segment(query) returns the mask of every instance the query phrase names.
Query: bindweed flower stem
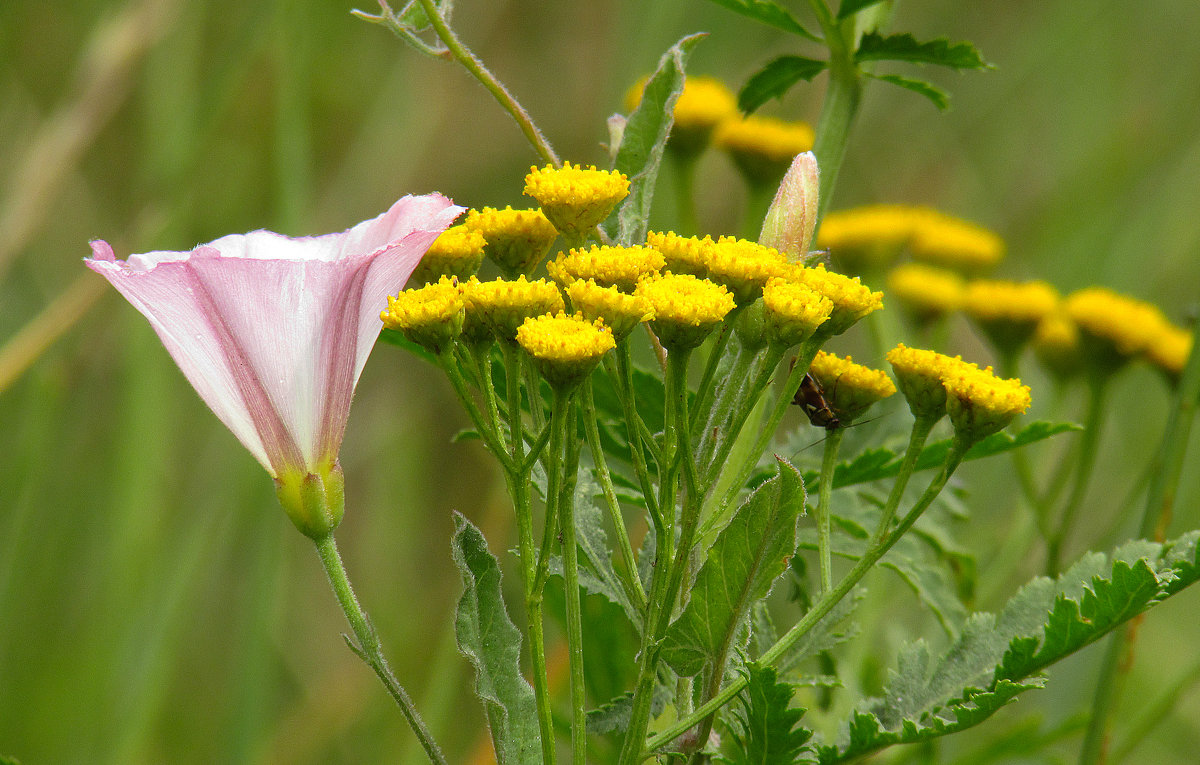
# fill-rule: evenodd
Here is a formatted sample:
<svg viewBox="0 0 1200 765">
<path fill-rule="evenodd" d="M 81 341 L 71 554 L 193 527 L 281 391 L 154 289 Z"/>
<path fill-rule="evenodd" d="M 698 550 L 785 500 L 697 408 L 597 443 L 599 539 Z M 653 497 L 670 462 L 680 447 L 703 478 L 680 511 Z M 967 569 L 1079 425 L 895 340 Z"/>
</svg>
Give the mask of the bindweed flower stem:
<svg viewBox="0 0 1200 765">
<path fill-rule="evenodd" d="M 351 644 L 352 648 L 377 675 L 397 704 L 420 741 L 431 762 L 446 765 L 446 759 L 419 715 L 410 697 L 394 676 L 383 654 L 378 636 L 356 597 L 338 550 L 334 537 L 331 533 L 314 541 L 332 588 L 357 640 L 357 645 Z"/>
</svg>

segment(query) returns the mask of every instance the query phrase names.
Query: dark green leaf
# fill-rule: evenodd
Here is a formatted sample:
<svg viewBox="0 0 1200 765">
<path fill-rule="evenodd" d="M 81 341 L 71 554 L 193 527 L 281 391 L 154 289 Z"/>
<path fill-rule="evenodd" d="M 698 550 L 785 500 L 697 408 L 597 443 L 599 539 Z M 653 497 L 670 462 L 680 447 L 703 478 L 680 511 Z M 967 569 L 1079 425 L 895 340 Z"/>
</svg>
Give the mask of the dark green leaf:
<svg viewBox="0 0 1200 765">
<path fill-rule="evenodd" d="M 500 569 L 481 532 L 463 516 L 456 513 L 452 555 L 463 579 L 464 592 L 457 606 L 456 627 L 458 647 L 476 669 L 476 692 L 484 704 L 499 765 L 532 765 L 541 761 L 541 748 L 533 691 L 520 672 L 521 634 L 509 618 L 502 598 Z"/>
<path fill-rule="evenodd" d="M 882 2 L 882 0 L 842 0 L 837 13 L 837 18 L 840 20 L 844 19 L 865 8 Z"/>
<path fill-rule="evenodd" d="M 941 112 L 949 108 L 949 95 L 941 89 L 926 81 L 893 74 L 886 75 L 870 75 L 876 79 L 880 80 L 919 94 L 931 101 Z"/>
<path fill-rule="evenodd" d="M 955 69 L 984 69 L 992 67 L 982 59 L 979 51 L 969 42 L 952 43 L 946 37 L 920 43 L 909 33 L 884 36 L 874 32 L 867 32 L 862 37 L 855 57 L 857 61 L 898 60 L 924 64 L 932 64 Z"/>
<path fill-rule="evenodd" d="M 688 605 L 668 630 L 663 643 L 663 658 L 682 676 L 696 675 L 708 663 L 726 656 L 736 643 L 735 636 L 744 631 L 746 618 L 753 603 L 767 595 L 795 550 L 797 519 L 803 514 L 805 499 L 804 485 L 798 472 L 785 460 L 778 460 L 779 475 L 758 488 L 742 506 L 716 540 L 697 577 Z"/>
<path fill-rule="evenodd" d="M 774 59 L 751 77 L 738 93 L 738 105 L 740 110 L 748 115 L 772 98 L 780 98 L 799 80 L 809 81 L 827 67 L 827 62 L 793 55 L 787 55 Z"/>
<path fill-rule="evenodd" d="M 402 348 L 433 365 L 438 366 L 437 358 L 430 351 L 406 338 L 402 332 L 385 327 L 380 333 L 377 344 L 386 344 Z"/>
<path fill-rule="evenodd" d="M 715 3 L 730 10 L 781 30 L 789 32 L 814 41 L 820 41 L 819 37 L 810 32 L 794 18 L 790 12 L 771 0 L 710 0 Z"/>
<path fill-rule="evenodd" d="M 722 759 L 733 765 L 789 765 L 814 762 L 808 744 L 813 732 L 797 725 L 807 710 L 789 706 L 797 687 L 777 680 L 776 670 L 750 662 L 746 666 L 748 683 L 738 696 L 729 733 L 733 746 L 729 756 Z"/>
<path fill-rule="evenodd" d="M 674 106 L 684 85 L 686 60 L 692 48 L 705 35 L 695 34 L 683 38 L 663 55 L 655 72 L 647 82 L 637 108 L 624 125 L 613 168 L 629 176 L 630 192 L 618 210 L 615 232 L 609 225 L 608 233 L 621 245 L 641 244 L 645 239 L 652 199 L 663 152 L 673 124 Z"/>
</svg>

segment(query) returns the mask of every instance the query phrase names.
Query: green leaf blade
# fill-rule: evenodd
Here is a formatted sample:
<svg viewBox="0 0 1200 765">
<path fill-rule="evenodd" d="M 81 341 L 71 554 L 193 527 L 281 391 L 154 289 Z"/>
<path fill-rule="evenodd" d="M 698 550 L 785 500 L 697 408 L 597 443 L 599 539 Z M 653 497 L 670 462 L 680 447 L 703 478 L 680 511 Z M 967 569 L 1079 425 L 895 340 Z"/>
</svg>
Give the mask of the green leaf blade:
<svg viewBox="0 0 1200 765">
<path fill-rule="evenodd" d="M 788 10 L 771 0 L 709 0 L 734 12 L 773 27 L 813 41 L 821 42 L 820 38 L 802 25 Z"/>
<path fill-rule="evenodd" d="M 884 0 L 842 0 L 836 16 L 839 21 L 844 19 L 868 7 L 878 4 Z"/>
<path fill-rule="evenodd" d="M 875 32 L 867 32 L 862 37 L 854 58 L 859 62 L 889 60 L 904 61 L 921 64 L 930 64 L 959 70 L 966 69 L 984 69 L 993 68 L 983 58 L 974 45 L 968 42 L 952 42 L 947 38 L 940 38 L 920 43 L 910 34 L 881 35 Z"/>
<path fill-rule="evenodd" d="M 886 75 L 870 75 L 875 79 L 891 84 L 921 95 L 930 101 L 940 111 L 946 111 L 949 107 L 949 94 L 943 90 L 926 81 L 893 74 Z"/>
<path fill-rule="evenodd" d="M 807 710 L 789 705 L 797 687 L 777 680 L 777 671 L 751 662 L 746 668 L 748 675 L 747 685 L 737 697 L 739 704 L 734 713 L 730 731 L 735 747 L 726 761 L 734 765 L 788 765 L 813 762 L 808 744 L 813 734 L 811 730 L 797 726 Z"/>
<path fill-rule="evenodd" d="M 801 80 L 809 81 L 828 66 L 828 62 L 792 55 L 777 57 L 767 64 L 747 81 L 738 94 L 738 107 L 745 114 L 751 113 L 773 98 L 780 98 L 795 84 Z"/>
</svg>

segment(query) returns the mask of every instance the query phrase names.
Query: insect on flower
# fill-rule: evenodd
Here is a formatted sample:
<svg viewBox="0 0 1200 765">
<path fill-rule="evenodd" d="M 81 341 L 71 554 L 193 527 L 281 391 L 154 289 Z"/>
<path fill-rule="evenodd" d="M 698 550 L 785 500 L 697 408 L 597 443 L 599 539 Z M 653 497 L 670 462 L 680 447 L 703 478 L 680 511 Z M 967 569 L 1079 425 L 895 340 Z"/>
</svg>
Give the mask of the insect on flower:
<svg viewBox="0 0 1200 765">
<path fill-rule="evenodd" d="M 810 374 L 806 374 L 802 381 L 793 400 L 793 404 L 800 406 L 812 425 L 830 430 L 835 430 L 841 427 L 841 422 L 825 397 L 824 392 L 819 382 Z"/>
</svg>

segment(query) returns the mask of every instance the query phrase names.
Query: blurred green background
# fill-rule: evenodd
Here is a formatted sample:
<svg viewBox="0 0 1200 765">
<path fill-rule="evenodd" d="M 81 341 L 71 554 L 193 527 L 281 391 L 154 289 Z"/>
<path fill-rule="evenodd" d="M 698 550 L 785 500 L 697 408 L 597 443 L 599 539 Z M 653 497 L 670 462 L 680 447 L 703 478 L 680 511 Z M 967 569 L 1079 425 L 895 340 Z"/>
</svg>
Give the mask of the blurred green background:
<svg viewBox="0 0 1200 765">
<path fill-rule="evenodd" d="M 354 19 L 346 2 L 194 0 L 0 2 L 0 568 L 0 751 L 28 764 L 53 763 L 346 763 L 420 761 L 411 735 L 370 673 L 341 643 L 344 622 L 311 548 L 277 508 L 270 480 L 191 391 L 142 317 L 80 264 L 90 238 L 106 238 L 121 255 L 153 249 L 185 249 L 227 233 L 267 228 L 295 235 L 337 231 L 377 214 L 402 194 L 440 190 L 466 206 L 521 204 L 522 176 L 537 159 L 490 96 L 452 63 L 424 58 L 381 29 Z M 912 93 L 871 85 L 834 198 L 836 207 L 880 201 L 929 204 L 995 228 L 1010 244 L 1002 276 L 1047 279 L 1064 291 L 1099 283 L 1155 302 L 1177 322 L 1200 295 L 1200 45 L 1200 7 L 1190 3 L 967 2 L 902 2 L 892 29 L 975 41 L 996 70 L 979 74 L 926 73 L 954 95 L 954 110 L 943 115 Z M 347 564 L 396 668 L 454 762 L 475 762 L 485 733 L 446 627 L 459 587 L 449 559 L 450 511 L 459 509 L 481 525 L 498 554 L 511 545 L 503 489 L 476 442 L 450 442 L 465 421 L 440 375 L 394 348 L 380 347 L 363 375 L 342 454 L 350 505 L 339 535 Z M 685 33 L 708 30 L 689 67 L 737 85 L 776 54 L 815 51 L 701 0 L 590 0 L 586 2 L 459 0 L 455 27 L 523 102 L 566 160 L 604 163 L 605 117 L 620 109 L 624 90 Z M 1097 474 L 1070 557 L 1092 544 L 1108 547 L 1137 523 L 1118 517 L 1119 505 L 1160 436 L 1167 394 L 1154 372 L 1135 367 L 1118 380 Z M 1141 634 L 1117 739 L 1176 678 L 1195 669 L 1198 592 L 1187 592 L 1151 614 Z M 1028 695 L 978 731 L 986 739 L 1016 721 L 1045 717 L 1044 731 L 1086 707 L 1098 649 L 1054 669 L 1049 690 Z M 1200 692 L 1189 687 L 1130 759 L 1156 763 L 1192 763 L 1200 745 Z M 982 548 L 1010 525 L 1016 491 L 1008 464 L 964 468 L 977 518 L 968 532 Z M 700 164 L 700 221 L 713 234 L 737 229 L 742 201 L 739 180 L 726 158 L 712 154 Z M 1200 525 L 1200 474 L 1195 437 L 1171 534 Z M 765 108 L 766 113 L 816 120 L 822 79 Z M 1038 416 L 1077 417 L 1077 402 L 1051 412 L 1046 380 L 1031 372 Z M 957 324 L 954 350 L 987 362 L 988 350 Z M 995 607 L 1016 583 L 992 582 L 981 608 Z M 1050 758 L 1072 758 L 1077 736 L 1053 743 Z"/>
</svg>

